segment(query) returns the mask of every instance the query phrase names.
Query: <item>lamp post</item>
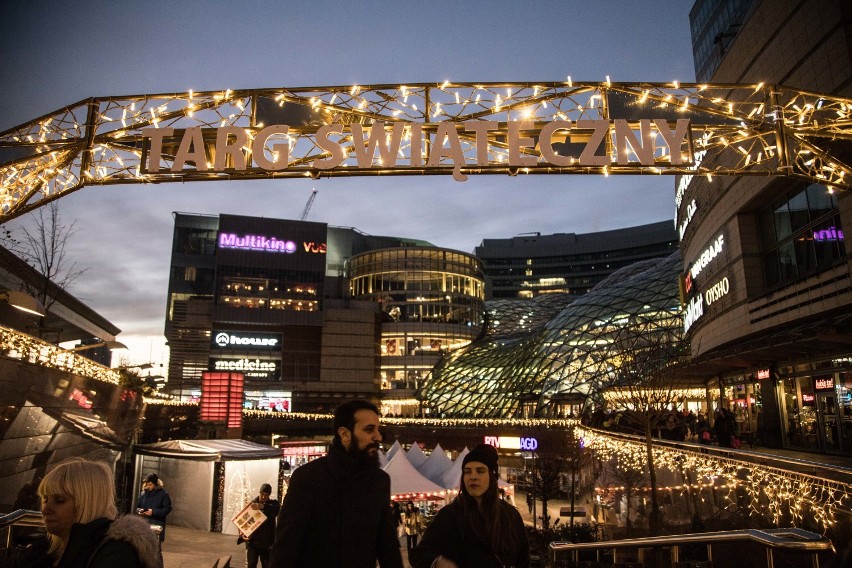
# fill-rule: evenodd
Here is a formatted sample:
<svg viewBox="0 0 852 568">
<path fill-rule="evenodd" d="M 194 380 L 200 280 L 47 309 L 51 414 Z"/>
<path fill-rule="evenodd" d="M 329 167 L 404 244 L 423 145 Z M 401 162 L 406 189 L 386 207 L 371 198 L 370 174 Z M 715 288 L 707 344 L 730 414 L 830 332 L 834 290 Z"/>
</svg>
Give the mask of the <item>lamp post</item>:
<svg viewBox="0 0 852 568">
<path fill-rule="evenodd" d="M 46 315 L 46 310 L 43 304 L 36 298 L 24 292 L 8 290 L 0 293 L 0 300 L 6 301 L 9 305 L 21 311 L 42 317 Z"/>
<path fill-rule="evenodd" d="M 69 349 L 69 351 L 76 352 L 103 347 L 107 347 L 110 351 L 119 350 L 124 350 L 128 349 L 127 346 L 120 342 L 113 340 L 106 340 L 101 342 L 90 344 L 82 344 Z"/>
</svg>

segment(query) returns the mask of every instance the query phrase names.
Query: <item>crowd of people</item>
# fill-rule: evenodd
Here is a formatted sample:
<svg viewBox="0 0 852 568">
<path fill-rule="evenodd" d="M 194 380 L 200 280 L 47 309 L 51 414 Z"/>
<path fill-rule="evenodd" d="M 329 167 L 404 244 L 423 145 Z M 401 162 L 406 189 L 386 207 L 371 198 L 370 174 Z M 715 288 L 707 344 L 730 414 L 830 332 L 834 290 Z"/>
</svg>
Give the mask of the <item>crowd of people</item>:
<svg viewBox="0 0 852 568">
<path fill-rule="evenodd" d="M 530 549 L 521 515 L 515 507 L 499 496 L 497 449 L 481 443 L 463 458 L 458 497 L 439 510 L 427 527 L 420 510 L 410 501 L 402 508 L 390 499 L 390 477 L 379 466 L 380 429 L 378 408 L 368 401 L 356 400 L 341 405 L 334 414 L 333 441 L 327 454 L 294 470 L 283 503 L 271 498 L 272 485 L 261 484 L 257 497 L 246 506 L 262 512 L 262 522 L 248 534 L 241 531 L 237 541 L 246 545 L 246 567 L 251 568 L 323 567 L 370 568 L 402 568 L 400 537 L 404 535 L 412 568 L 526 568 L 530 561 Z M 136 515 L 119 515 L 115 505 L 115 482 L 109 465 L 72 458 L 50 469 L 36 489 L 48 535 L 30 546 L 20 566 L 158 568 L 163 565 L 159 546 L 166 536 L 166 519 L 172 508 L 171 498 L 156 473 L 147 474 L 136 504 Z M 654 435 L 665 439 L 735 446 L 737 431 L 733 413 L 719 407 L 711 422 L 701 413 L 673 409 L 654 418 Z M 596 411 L 586 418 L 590 426 L 635 433 L 639 421 L 631 413 Z M 32 483 L 19 494 L 21 504 L 33 502 Z"/>
<path fill-rule="evenodd" d="M 333 441 L 327 455 L 299 467 L 291 478 L 283 503 L 271 498 L 272 486 L 265 482 L 247 507 L 263 512 L 261 523 L 248 533 L 240 532 L 237 543 L 246 543 L 246 568 L 328 567 L 367 568 L 402 568 L 399 539 L 404 535 L 412 568 L 526 568 L 530 561 L 530 549 L 522 519 L 516 508 L 499 496 L 497 449 L 481 443 L 464 457 L 458 497 L 438 511 L 427 528 L 422 512 L 410 501 L 402 507 L 390 498 L 390 478 L 379 466 L 379 412 L 375 404 L 356 399 L 340 406 L 334 414 Z M 115 480 L 108 464 L 72 458 L 59 463 L 42 478 L 24 486 L 17 497 L 20 508 L 41 508 L 47 533 L 28 547 L 13 566 L 76 568 L 83 567 L 162 568 L 161 542 L 165 539 L 166 519 L 172 508 L 171 498 L 156 473 L 146 475 L 134 515 L 120 515 L 115 504 Z M 736 416 L 725 408 L 718 408 L 710 421 L 703 413 L 676 409 L 654 416 L 652 435 L 665 439 L 737 447 Z M 585 417 L 589 426 L 634 433 L 642 422 L 629 412 L 596 411 Z"/>
<path fill-rule="evenodd" d="M 687 441 L 705 444 L 717 444 L 721 447 L 738 448 L 740 444 L 738 426 L 734 413 L 724 407 L 716 408 L 711 421 L 703 412 L 696 413 L 692 410 L 682 410 L 674 409 L 654 415 L 650 421 L 653 437 L 673 441 Z M 586 421 L 588 425 L 612 431 L 635 434 L 640 431 L 645 421 L 629 411 L 604 410 L 600 408 L 591 413 Z"/>
</svg>

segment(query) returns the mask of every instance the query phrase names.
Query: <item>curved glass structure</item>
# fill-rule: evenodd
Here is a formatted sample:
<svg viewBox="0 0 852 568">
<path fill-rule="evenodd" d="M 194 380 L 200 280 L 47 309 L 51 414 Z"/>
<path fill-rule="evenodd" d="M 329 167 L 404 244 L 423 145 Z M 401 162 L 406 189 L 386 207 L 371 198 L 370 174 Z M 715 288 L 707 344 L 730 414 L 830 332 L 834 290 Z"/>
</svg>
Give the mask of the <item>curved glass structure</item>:
<svg viewBox="0 0 852 568">
<path fill-rule="evenodd" d="M 504 300 L 488 303 L 487 329 L 478 340 L 442 359 L 418 394 L 432 413 L 463 417 L 561 417 L 579 411 L 585 398 L 607 382 L 618 367 L 621 356 L 618 337 L 626 332 L 662 334 L 667 340 L 678 341 L 682 339 L 682 319 L 677 285 L 681 264 L 680 253 L 676 252 L 664 259 L 643 261 L 619 270 L 600 283 L 589 293 L 578 298 L 567 295 L 542 296 L 531 300 Z"/>
<path fill-rule="evenodd" d="M 379 302 L 382 312 L 381 337 L 381 388 L 386 391 L 394 390 L 393 397 L 407 402 L 402 407 L 391 409 L 392 414 L 414 414 L 420 405 L 412 397 L 442 355 L 467 345 L 481 333 L 484 317 L 484 279 L 481 261 L 467 253 L 433 247 L 402 247 L 372 251 L 353 256 L 347 263 L 351 299 Z"/>
</svg>

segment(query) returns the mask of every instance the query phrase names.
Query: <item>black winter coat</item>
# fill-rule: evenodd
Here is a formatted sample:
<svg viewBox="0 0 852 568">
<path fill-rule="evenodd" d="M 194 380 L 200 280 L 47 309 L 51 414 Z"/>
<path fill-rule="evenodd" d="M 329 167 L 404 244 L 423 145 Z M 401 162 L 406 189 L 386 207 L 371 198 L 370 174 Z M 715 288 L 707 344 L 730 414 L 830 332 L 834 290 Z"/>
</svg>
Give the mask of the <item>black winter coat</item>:
<svg viewBox="0 0 852 568">
<path fill-rule="evenodd" d="M 167 515 L 172 511 L 172 505 L 170 497 L 166 490 L 158 487 L 151 491 L 142 491 L 137 500 L 137 509 L 152 509 L 152 515 L 143 517 L 150 524 L 162 527 L 162 531 L 159 536 L 161 541 L 165 539 L 166 519 Z"/>
<path fill-rule="evenodd" d="M 375 568 L 377 560 L 382 568 L 403 568 L 396 530 L 397 524 L 390 507 L 390 478 L 385 472 L 373 465 L 361 463 L 334 444 L 327 455 L 301 466 L 293 474 L 278 517 L 275 542 L 271 554 L 271 568 Z"/>
<path fill-rule="evenodd" d="M 106 518 L 100 518 L 85 524 L 73 524 L 69 540 L 57 567 L 61 568 L 162 568 L 163 563 L 158 539 L 151 529 L 149 524 L 140 518 L 132 516 L 123 516 L 111 522 Z M 19 562 L 12 565 L 24 568 L 52 568 L 54 559 L 47 555 L 48 541 L 44 538 L 33 545 Z"/>
<path fill-rule="evenodd" d="M 267 518 L 251 535 L 250 539 L 246 541 L 240 536 L 237 540 L 238 545 L 247 541 L 247 545 L 257 550 L 264 551 L 269 549 L 273 544 L 275 537 L 275 532 L 276 518 L 280 511 L 280 505 L 278 501 L 273 499 L 268 499 L 263 505 L 261 510 Z M 256 497 L 251 503 L 259 503 L 259 497 Z"/>
<path fill-rule="evenodd" d="M 461 506 L 458 501 L 454 501 L 440 510 L 425 532 L 419 545 L 409 551 L 409 562 L 413 568 L 429 568 L 438 556 L 443 556 L 453 561 L 461 568 L 528 568 L 530 561 L 529 543 L 521 515 L 514 507 L 499 499 L 497 505 L 507 526 L 503 529 L 513 535 L 515 545 L 509 550 L 503 551 L 498 558 L 484 537 L 484 527 L 479 535 L 475 533 L 467 520 L 463 517 Z"/>
</svg>

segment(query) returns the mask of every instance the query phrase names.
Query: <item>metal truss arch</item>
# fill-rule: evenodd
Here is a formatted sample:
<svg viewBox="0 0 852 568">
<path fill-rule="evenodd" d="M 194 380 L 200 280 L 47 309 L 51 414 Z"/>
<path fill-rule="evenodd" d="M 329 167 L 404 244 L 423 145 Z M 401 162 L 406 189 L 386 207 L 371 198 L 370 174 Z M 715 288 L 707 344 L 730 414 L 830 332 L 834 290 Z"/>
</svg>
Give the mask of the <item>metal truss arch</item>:
<svg viewBox="0 0 852 568">
<path fill-rule="evenodd" d="M 849 189 L 852 168 L 836 156 L 836 145 L 852 139 L 852 100 L 773 85 L 718 85 L 663 83 L 566 82 L 460 83 L 279 88 L 91 97 L 0 133 L 0 223 L 88 185 L 241 179 L 375 175 L 454 175 L 458 180 L 474 174 L 647 174 L 796 176 L 839 189 Z M 155 160 L 150 154 L 153 131 L 171 128 Z M 256 162 L 272 162 L 284 142 L 288 157 L 282 168 L 264 168 Z M 690 123 L 683 139 L 672 139 L 668 129 L 685 118 Z M 226 148 L 228 128 L 246 140 L 243 149 Z M 258 136 L 271 125 L 287 125 L 287 132 L 258 141 Z M 186 160 L 188 131 L 197 137 L 196 160 Z M 367 133 L 381 123 L 394 143 Z M 606 120 L 605 132 L 596 140 L 596 128 Z M 329 168 L 321 163 L 340 160 Z"/>
</svg>

